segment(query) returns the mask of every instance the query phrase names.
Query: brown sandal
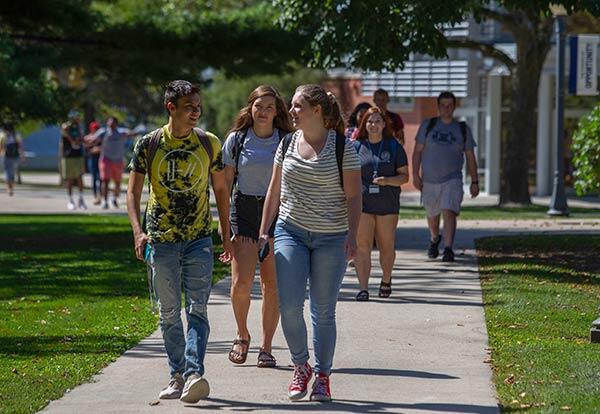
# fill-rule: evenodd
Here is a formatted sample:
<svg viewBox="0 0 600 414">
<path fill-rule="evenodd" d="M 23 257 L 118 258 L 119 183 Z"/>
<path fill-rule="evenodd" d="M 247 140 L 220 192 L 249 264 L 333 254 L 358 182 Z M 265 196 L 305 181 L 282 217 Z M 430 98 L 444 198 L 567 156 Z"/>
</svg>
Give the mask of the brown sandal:
<svg viewBox="0 0 600 414">
<path fill-rule="evenodd" d="M 271 368 L 276 367 L 277 364 L 275 359 L 272 354 L 265 351 L 261 349 L 258 355 L 257 366 L 257 367 L 262 368 Z"/>
<path fill-rule="evenodd" d="M 244 364 L 246 361 L 250 343 L 250 337 L 248 340 L 236 338 L 233 342 L 231 349 L 229 352 L 228 358 L 232 363 L 237 364 Z M 242 352 L 234 350 L 235 345 L 242 345 L 246 347 L 246 351 Z"/>
</svg>

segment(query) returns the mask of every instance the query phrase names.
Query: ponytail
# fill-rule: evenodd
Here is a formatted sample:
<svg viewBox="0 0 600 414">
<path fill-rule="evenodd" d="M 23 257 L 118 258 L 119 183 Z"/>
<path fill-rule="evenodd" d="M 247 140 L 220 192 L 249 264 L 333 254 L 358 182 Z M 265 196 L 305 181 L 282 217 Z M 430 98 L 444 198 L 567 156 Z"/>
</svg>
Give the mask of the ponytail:
<svg viewBox="0 0 600 414">
<path fill-rule="evenodd" d="M 337 133 L 337 134 L 344 135 L 345 127 L 343 118 L 341 114 L 341 109 L 339 104 L 334 94 L 330 92 L 327 92 L 327 96 L 329 100 L 330 104 L 331 111 L 325 119 L 325 126 L 330 129 L 334 129 Z"/>
</svg>

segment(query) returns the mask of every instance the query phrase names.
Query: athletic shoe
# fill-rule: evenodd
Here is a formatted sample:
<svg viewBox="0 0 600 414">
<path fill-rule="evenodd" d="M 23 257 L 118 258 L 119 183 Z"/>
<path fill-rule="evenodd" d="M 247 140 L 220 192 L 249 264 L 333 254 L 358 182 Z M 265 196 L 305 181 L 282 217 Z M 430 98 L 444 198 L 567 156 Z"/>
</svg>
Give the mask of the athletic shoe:
<svg viewBox="0 0 600 414">
<path fill-rule="evenodd" d="M 430 241 L 430 243 L 427 254 L 429 258 L 433 259 L 438 257 L 439 253 L 439 245 L 441 241 L 441 235 L 438 235 L 437 240 L 438 241 Z"/>
<path fill-rule="evenodd" d="M 112 204 L 114 208 L 119 208 L 119 206 L 118 202 L 116 198 L 112 199 Z"/>
<path fill-rule="evenodd" d="M 302 399 L 307 393 L 308 385 L 312 375 L 312 369 L 307 361 L 304 365 L 294 365 L 294 371 L 292 380 L 288 387 L 288 396 L 290 400 L 294 401 Z"/>
<path fill-rule="evenodd" d="M 168 386 L 163 389 L 159 394 L 159 399 L 177 399 L 181 397 L 185 382 L 181 374 L 177 373 L 171 377 L 169 381 Z"/>
<path fill-rule="evenodd" d="M 210 388 L 207 380 L 198 374 L 194 373 L 187 377 L 180 399 L 180 401 L 187 403 L 196 403 L 200 400 L 208 397 L 210 392 Z"/>
<path fill-rule="evenodd" d="M 103 200 L 101 206 L 102 209 L 108 209 L 109 207 L 109 205 L 107 201 L 105 200 Z"/>
<path fill-rule="evenodd" d="M 80 198 L 78 202 L 78 205 L 80 209 L 86 210 L 87 208 L 87 206 L 83 199 L 84 198 Z"/>
<path fill-rule="evenodd" d="M 445 262 L 454 262 L 455 258 L 454 252 L 453 252 L 452 248 L 448 247 L 445 247 L 443 252 L 442 261 Z"/>
<path fill-rule="evenodd" d="M 320 372 L 315 378 L 315 379 L 310 397 L 310 401 L 331 402 L 331 395 L 329 381 L 329 376 Z"/>
<path fill-rule="evenodd" d="M 71 211 L 76 209 L 76 205 L 75 204 L 73 201 L 69 201 L 67 205 L 68 210 L 70 210 Z"/>
</svg>

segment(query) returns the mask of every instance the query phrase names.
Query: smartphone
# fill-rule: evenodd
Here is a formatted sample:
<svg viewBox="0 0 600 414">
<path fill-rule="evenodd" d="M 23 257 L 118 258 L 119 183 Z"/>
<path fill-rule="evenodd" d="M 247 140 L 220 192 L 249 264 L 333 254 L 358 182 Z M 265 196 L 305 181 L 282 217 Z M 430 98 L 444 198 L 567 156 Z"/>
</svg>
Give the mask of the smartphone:
<svg viewBox="0 0 600 414">
<path fill-rule="evenodd" d="M 147 242 L 145 246 L 144 255 L 144 262 L 149 263 L 150 263 L 153 258 L 153 249 L 151 243 Z"/>
<path fill-rule="evenodd" d="M 260 262 L 262 263 L 268 255 L 270 251 L 269 242 L 266 242 L 263 246 L 259 251 L 258 255 L 259 261 Z"/>
</svg>

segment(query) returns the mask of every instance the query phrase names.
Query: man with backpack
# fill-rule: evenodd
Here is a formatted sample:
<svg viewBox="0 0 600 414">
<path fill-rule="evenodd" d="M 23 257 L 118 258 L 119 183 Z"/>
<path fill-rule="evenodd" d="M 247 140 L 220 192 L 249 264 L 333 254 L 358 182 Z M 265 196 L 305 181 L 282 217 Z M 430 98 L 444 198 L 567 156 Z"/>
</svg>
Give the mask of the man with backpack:
<svg viewBox="0 0 600 414">
<path fill-rule="evenodd" d="M 13 197 L 16 172 L 18 169 L 18 162 L 23 159 L 23 151 L 20 136 L 15 131 L 13 125 L 7 125 L 4 132 L 0 132 L 0 154 L 4 154 L 4 165 L 8 195 Z"/>
<path fill-rule="evenodd" d="M 424 120 L 420 126 L 416 139 L 416 144 L 413 154 L 413 176 L 414 186 L 422 192 L 422 201 L 427 213 L 427 220 L 431 238 L 427 254 L 429 258 L 436 258 L 439 254 L 439 246 L 442 238 L 440 234 L 440 214 L 444 218 L 444 248 L 442 260 L 446 262 L 454 262 L 454 253 L 452 247 L 456 230 L 456 223 L 463 197 L 463 186 L 462 167 L 466 155 L 467 171 L 471 178 L 470 189 L 471 197 L 476 197 L 479 193 L 477 170 L 477 165 L 474 153 L 475 142 L 470 129 L 465 123 L 456 121 L 453 116 L 456 105 L 456 99 L 453 93 L 447 91 L 441 93 L 437 99 L 439 117 Z"/>
<path fill-rule="evenodd" d="M 212 183 L 218 210 L 224 252 L 219 259 L 226 262 L 231 259 L 231 247 L 228 218 L 229 208 L 229 191 L 224 174 L 220 140 L 216 136 L 194 127 L 201 116 L 201 100 L 199 88 L 186 81 L 178 80 L 169 83 L 165 91 L 164 104 L 169 116 L 168 124 L 144 136 L 136 143 L 132 160 L 127 196 L 128 214 L 132 225 L 136 257 L 148 263 L 151 269 L 151 291 L 158 299 L 161 327 L 170 370 L 170 381 L 158 396 L 163 399 L 178 399 L 187 403 L 195 403 L 209 394 L 209 386 L 204 376 L 204 359 L 210 330 L 207 315 L 207 306 L 211 288 L 213 264 L 212 231 L 209 197 L 209 182 Z M 147 173 L 150 192 L 143 226 L 140 218 L 140 199 Z M 188 334 L 184 335 L 181 317 L 181 286 L 185 292 L 185 309 Z"/>
</svg>

